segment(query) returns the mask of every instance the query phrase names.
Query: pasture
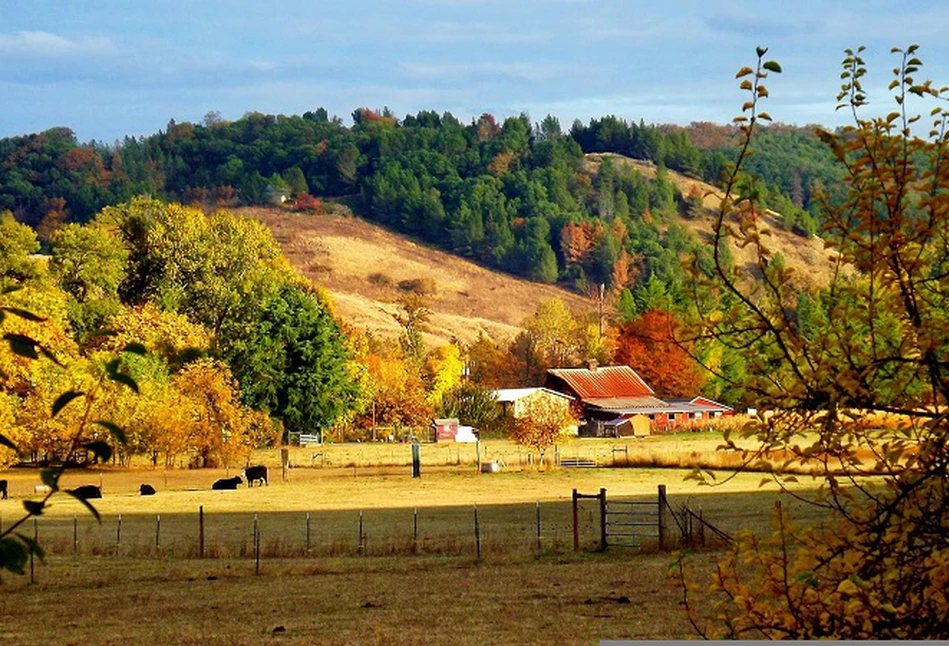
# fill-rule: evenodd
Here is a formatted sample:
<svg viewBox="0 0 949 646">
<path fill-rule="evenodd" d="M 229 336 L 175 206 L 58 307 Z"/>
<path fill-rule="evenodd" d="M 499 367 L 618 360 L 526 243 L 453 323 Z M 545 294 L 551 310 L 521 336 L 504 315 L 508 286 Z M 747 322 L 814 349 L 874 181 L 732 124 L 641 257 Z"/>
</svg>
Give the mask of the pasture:
<svg viewBox="0 0 949 646">
<path fill-rule="evenodd" d="M 283 480 L 276 449 L 253 457 L 270 468 L 270 486 L 211 492 L 210 483 L 237 470 L 164 470 L 138 466 L 67 473 L 64 487 L 102 483 L 104 497 L 95 503 L 103 519 L 99 525 L 77 501 L 58 495 L 35 528 L 49 555 L 45 564 L 36 563 L 34 585 L 27 576 L 5 576 L 0 591 L 0 638 L 7 642 L 149 642 L 168 635 L 177 643 L 257 643 L 271 639 L 329 643 L 477 643 L 587 643 L 602 639 L 687 638 L 690 630 L 676 607 L 678 592 L 668 584 L 667 569 L 673 558 L 646 541 L 640 551 L 614 548 L 599 554 L 596 505 L 580 501 L 581 553 L 572 551 L 571 490 L 592 493 L 604 487 L 610 499 L 655 500 L 657 486 L 665 483 L 672 506 L 685 502 L 730 534 L 744 528 L 764 530 L 778 493 L 774 484 L 760 488 L 761 474 L 743 474 L 713 489 L 684 479 L 687 470 L 648 468 L 544 469 L 517 465 L 517 448 L 503 442 L 487 442 L 481 446 L 488 459 L 510 453 L 499 473 L 479 474 L 464 445 L 424 445 L 422 478 L 412 479 L 406 445 L 374 444 L 294 448 L 289 479 Z M 14 468 L 1 474 L 10 481 L 11 500 L 0 501 L 0 520 L 7 524 L 17 517 L 39 474 Z M 653 446 L 701 453 L 714 450 L 714 437 L 667 437 Z M 616 443 L 585 440 L 560 451 L 599 451 L 602 460 L 612 459 Z M 204 507 L 205 559 L 199 557 L 198 509 Z M 797 515 L 809 523 L 820 519 L 809 506 L 791 503 Z M 254 517 L 260 534 L 259 576 L 254 556 Z M 138 486 L 146 481 L 157 488 L 156 496 L 139 497 Z M 473 515 L 477 505 L 481 558 L 477 554 Z M 710 554 L 697 556 L 699 569 L 710 568 Z M 22 621 L 28 616 L 44 616 L 40 626 Z M 630 439 L 631 451 L 649 443 Z"/>
</svg>

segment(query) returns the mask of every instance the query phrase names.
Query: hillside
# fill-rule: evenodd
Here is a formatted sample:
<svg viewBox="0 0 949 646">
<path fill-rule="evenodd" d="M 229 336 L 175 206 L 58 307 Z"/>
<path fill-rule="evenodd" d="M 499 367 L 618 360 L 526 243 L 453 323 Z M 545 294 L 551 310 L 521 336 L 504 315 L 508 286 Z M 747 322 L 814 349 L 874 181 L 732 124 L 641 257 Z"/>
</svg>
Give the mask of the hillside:
<svg viewBox="0 0 949 646">
<path fill-rule="evenodd" d="M 831 279 L 831 253 L 825 249 L 824 242 L 818 237 L 805 238 L 780 228 L 779 215 L 770 210 L 763 220 L 771 230 L 766 243 L 774 253 L 781 253 L 788 266 L 797 270 L 797 279 L 804 285 L 826 285 Z M 695 191 L 702 195 L 705 208 L 713 212 L 717 210 L 723 195 L 722 191 L 707 183 L 671 170 L 667 175 L 685 197 Z M 634 159 L 611 153 L 596 153 L 586 155 L 585 166 L 588 172 L 595 173 L 604 157 L 609 157 L 615 165 L 630 167 L 649 179 L 656 178 L 656 166 L 650 162 Z M 680 216 L 675 220 L 679 225 L 692 232 L 698 239 L 711 244 L 714 238 L 713 217 L 691 219 Z M 752 248 L 739 248 L 733 245 L 732 250 L 737 266 L 747 268 L 750 278 L 756 271 L 754 252 Z"/>
<path fill-rule="evenodd" d="M 593 311 L 593 304 L 587 299 L 556 287 L 525 280 L 483 268 L 472 262 L 413 241 L 360 218 L 331 215 L 309 215 L 291 214 L 274 209 L 246 208 L 238 211 L 257 219 L 270 228 L 291 263 L 315 284 L 326 288 L 333 295 L 337 312 L 350 324 L 388 338 L 395 338 L 400 330 L 393 315 L 398 309 L 395 302 L 409 282 L 415 281 L 431 292 L 426 297 L 433 312 L 426 341 L 434 345 L 448 342 L 453 336 L 465 342 L 473 341 L 481 332 L 496 340 L 514 338 L 522 321 L 532 314 L 543 300 L 559 296 L 574 312 Z"/>
</svg>

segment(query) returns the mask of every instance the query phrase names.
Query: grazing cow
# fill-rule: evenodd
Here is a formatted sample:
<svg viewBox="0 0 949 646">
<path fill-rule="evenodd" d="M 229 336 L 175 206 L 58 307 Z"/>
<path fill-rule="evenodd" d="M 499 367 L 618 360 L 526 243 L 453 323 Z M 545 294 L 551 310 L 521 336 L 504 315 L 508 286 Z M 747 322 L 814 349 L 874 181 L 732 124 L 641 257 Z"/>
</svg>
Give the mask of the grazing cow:
<svg viewBox="0 0 949 646">
<path fill-rule="evenodd" d="M 102 497 L 101 489 L 99 486 L 91 485 L 84 485 L 68 491 L 75 497 L 84 500 L 103 498 Z"/>
<path fill-rule="evenodd" d="M 268 484 L 268 476 L 267 467 L 262 465 L 252 466 L 246 468 L 243 473 L 244 478 L 247 479 L 248 487 L 252 487 L 255 482 L 256 482 L 261 486 Z"/>
<path fill-rule="evenodd" d="M 217 480 L 212 485 L 212 490 L 236 490 L 239 485 L 242 484 L 242 480 L 241 476 L 235 476 L 235 477 Z"/>
<path fill-rule="evenodd" d="M 142 484 L 140 487 L 140 496 L 146 496 L 155 495 L 156 491 L 151 485 L 147 484 Z"/>
<path fill-rule="evenodd" d="M 0 479 L 0 499 L 8 499 L 8 481 L 5 479 Z"/>
</svg>

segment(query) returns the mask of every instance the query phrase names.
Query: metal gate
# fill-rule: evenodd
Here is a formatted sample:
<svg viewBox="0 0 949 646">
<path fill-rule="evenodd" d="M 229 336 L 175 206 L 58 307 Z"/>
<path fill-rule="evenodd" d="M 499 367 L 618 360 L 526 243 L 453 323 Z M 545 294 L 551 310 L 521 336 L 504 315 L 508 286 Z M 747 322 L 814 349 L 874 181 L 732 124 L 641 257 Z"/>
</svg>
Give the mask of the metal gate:
<svg viewBox="0 0 949 646">
<path fill-rule="evenodd" d="M 647 501 L 629 501 L 607 500 L 605 508 L 606 541 L 608 545 L 628 547 L 638 547 L 645 541 L 653 541 L 660 540 L 661 530 L 661 523 L 660 516 L 661 500 Z"/>
</svg>

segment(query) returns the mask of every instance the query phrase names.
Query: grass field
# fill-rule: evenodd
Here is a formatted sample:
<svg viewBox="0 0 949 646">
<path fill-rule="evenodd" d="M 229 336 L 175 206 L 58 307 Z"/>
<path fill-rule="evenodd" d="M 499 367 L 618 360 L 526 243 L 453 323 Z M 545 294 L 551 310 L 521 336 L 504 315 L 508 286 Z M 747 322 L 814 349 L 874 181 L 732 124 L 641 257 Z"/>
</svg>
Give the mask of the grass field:
<svg viewBox="0 0 949 646">
<path fill-rule="evenodd" d="M 64 486 L 102 482 L 101 526 L 75 501 L 59 495 L 36 526 L 41 543 L 51 552 L 45 564 L 36 563 L 35 578 L 6 576 L 0 589 L 0 640 L 6 643 L 141 643 L 163 638 L 179 643 L 258 643 L 272 639 L 327 643 L 589 643 L 601 639 L 683 638 L 690 634 L 666 575 L 672 556 L 645 542 L 641 553 L 623 549 L 597 553 L 598 523 L 595 501 L 581 501 L 581 553 L 572 552 L 571 492 L 607 490 L 609 499 L 655 499 L 658 484 L 665 484 L 673 507 L 686 502 L 725 532 L 765 528 L 777 493 L 775 486 L 760 488 L 761 474 L 743 474 L 714 489 L 684 480 L 686 470 L 637 468 L 521 470 L 510 465 L 497 474 L 478 474 L 463 452 L 473 447 L 424 445 L 422 477 L 415 480 L 399 455 L 404 445 L 324 446 L 326 466 L 304 466 L 314 449 L 295 449 L 288 482 L 281 479 L 278 451 L 264 452 L 254 457 L 271 467 L 271 485 L 261 488 L 211 492 L 208 485 L 225 470 L 104 469 L 65 476 Z M 12 499 L 0 502 L 0 517 L 6 524 L 20 513 L 22 497 L 30 494 L 38 473 L 8 469 Z M 715 437 L 667 437 L 654 448 L 702 453 L 716 442 Z M 205 513 L 205 557 L 198 560 L 198 507 Z M 261 537 L 260 575 L 255 575 L 253 533 L 255 514 Z M 809 506 L 791 503 L 795 513 L 810 523 L 821 518 Z M 136 494 L 140 483 L 152 482 L 159 494 L 144 499 Z M 613 455 L 611 442 L 594 442 L 580 447 Z M 514 447 L 488 443 L 481 450 L 498 456 Z M 474 507 L 478 509 L 481 558 L 477 558 L 474 525 Z M 24 618 L 43 614 L 41 625 L 26 626 Z M 698 567 L 708 569 L 711 555 L 701 554 Z M 541 511 L 541 542 L 537 543 L 537 509 Z M 306 515 L 311 514 L 308 550 Z M 364 539 L 358 539 L 361 510 Z"/>
</svg>

